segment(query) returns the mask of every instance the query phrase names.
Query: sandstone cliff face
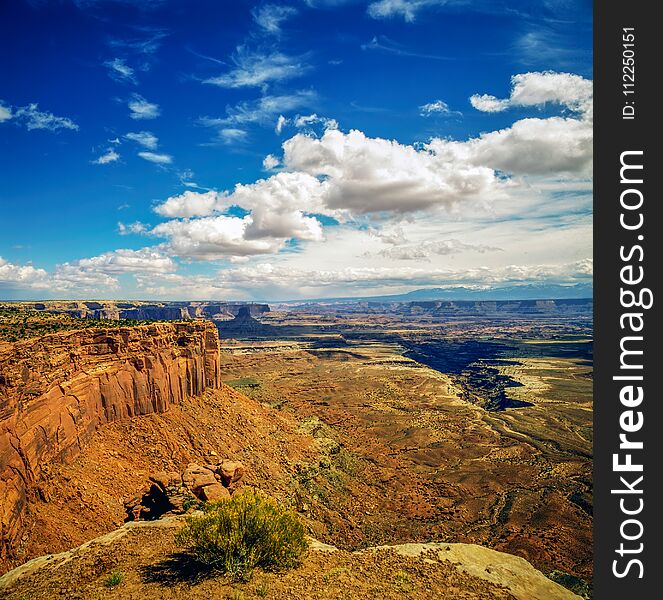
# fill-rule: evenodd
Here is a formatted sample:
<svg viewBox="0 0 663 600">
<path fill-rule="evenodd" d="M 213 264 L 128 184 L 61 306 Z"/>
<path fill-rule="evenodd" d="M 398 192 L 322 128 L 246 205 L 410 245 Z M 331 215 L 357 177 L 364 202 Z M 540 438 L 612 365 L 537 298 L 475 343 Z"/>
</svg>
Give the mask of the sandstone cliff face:
<svg viewBox="0 0 663 600">
<path fill-rule="evenodd" d="M 0 355 L 0 552 L 5 556 L 19 538 L 28 495 L 38 481 L 42 465 L 55 461 L 69 461 L 75 456 L 92 433 L 106 423 L 133 416 L 166 411 L 170 404 L 220 385 L 218 336 L 216 328 L 209 322 L 157 323 L 147 326 L 101 329 L 62 333 L 17 343 Z"/>
</svg>

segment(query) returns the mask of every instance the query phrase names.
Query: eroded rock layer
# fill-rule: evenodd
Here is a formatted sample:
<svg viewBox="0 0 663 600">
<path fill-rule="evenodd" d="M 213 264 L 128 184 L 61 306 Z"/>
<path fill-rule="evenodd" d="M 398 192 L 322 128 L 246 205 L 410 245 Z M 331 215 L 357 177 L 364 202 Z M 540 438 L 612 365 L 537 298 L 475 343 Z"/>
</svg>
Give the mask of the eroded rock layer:
<svg viewBox="0 0 663 600">
<path fill-rule="evenodd" d="M 157 323 L 145 326 L 78 331 L 51 335 L 15 343 L 0 355 L 0 552 L 5 556 L 19 539 L 28 495 L 38 483 L 41 466 L 53 461 L 69 462 L 76 455 L 93 432 L 106 423 L 137 415 L 165 412 L 171 404 L 220 385 L 219 362 L 219 342 L 216 328 L 209 322 L 186 323 Z"/>
</svg>

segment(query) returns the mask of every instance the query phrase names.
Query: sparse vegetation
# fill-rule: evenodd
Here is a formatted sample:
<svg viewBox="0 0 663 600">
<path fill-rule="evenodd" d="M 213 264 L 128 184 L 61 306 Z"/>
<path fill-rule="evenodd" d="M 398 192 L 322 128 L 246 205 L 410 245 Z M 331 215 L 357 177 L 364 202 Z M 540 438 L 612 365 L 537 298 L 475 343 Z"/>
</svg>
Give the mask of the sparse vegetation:
<svg viewBox="0 0 663 600">
<path fill-rule="evenodd" d="M 261 598 L 267 597 L 269 589 L 267 582 L 263 580 L 256 586 L 255 591 L 256 596 L 260 597 Z"/>
<path fill-rule="evenodd" d="M 74 317 L 64 314 L 20 308 L 9 308 L 0 306 L 0 341 L 15 342 L 21 340 L 66 331 L 95 328 L 112 328 L 134 326 L 150 324 L 155 321 L 119 319 L 121 320 L 87 319 Z"/>
<path fill-rule="evenodd" d="M 114 570 L 104 581 L 105 587 L 110 588 L 118 586 L 122 582 L 124 578 L 124 574 L 118 570 Z"/>
<path fill-rule="evenodd" d="M 260 381 L 254 377 L 243 377 L 241 378 L 232 380 L 228 380 L 224 382 L 227 385 L 236 389 L 249 388 L 256 388 L 260 386 Z"/>
<path fill-rule="evenodd" d="M 231 499 L 209 503 L 204 507 L 202 516 L 188 517 L 185 527 L 177 534 L 176 541 L 178 545 L 188 548 L 198 562 L 228 575 L 237 580 L 247 580 L 256 567 L 269 571 L 280 571 L 295 567 L 300 563 L 308 548 L 304 526 L 294 512 L 281 506 L 274 500 L 250 489 L 232 495 Z"/>
<path fill-rule="evenodd" d="M 549 579 L 559 584 L 580 596 L 588 600 L 592 598 L 592 593 L 590 585 L 585 580 L 560 570 L 554 570 L 547 575 Z"/>
</svg>

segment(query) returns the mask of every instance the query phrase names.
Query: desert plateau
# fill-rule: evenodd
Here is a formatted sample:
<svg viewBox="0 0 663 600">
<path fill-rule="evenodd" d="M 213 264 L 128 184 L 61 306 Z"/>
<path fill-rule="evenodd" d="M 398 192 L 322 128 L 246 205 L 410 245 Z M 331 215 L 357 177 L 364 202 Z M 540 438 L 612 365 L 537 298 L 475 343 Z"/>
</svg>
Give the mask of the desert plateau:
<svg viewBox="0 0 663 600">
<path fill-rule="evenodd" d="M 0 309 L 1 472 L 3 593 L 11 598 L 88 597 L 246 597 L 355 597 L 567 598 L 590 595 L 592 575 L 592 352 L 591 301 L 575 301 L 252 304 L 71 302 L 5 303 Z M 279 575 L 266 572 L 247 583 L 186 576 L 186 566 L 177 570 L 173 536 L 184 516 L 208 500 L 226 498 L 247 487 L 256 487 L 295 510 L 314 543 L 300 571 Z M 522 561 L 528 573 L 494 574 L 500 556 Z M 124 574 L 116 590 L 103 585 L 112 572 Z M 302 591 L 306 578 L 318 581 L 309 594 Z"/>
</svg>

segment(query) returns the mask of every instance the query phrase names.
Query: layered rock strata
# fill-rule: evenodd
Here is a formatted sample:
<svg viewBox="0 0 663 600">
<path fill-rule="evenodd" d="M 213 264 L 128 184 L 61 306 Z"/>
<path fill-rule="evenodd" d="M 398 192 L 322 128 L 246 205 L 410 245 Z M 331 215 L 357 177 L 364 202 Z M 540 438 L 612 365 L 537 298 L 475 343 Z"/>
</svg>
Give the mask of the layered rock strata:
<svg viewBox="0 0 663 600">
<path fill-rule="evenodd" d="M 210 322 L 158 323 L 144 326 L 87 330 L 55 334 L 15 343 L 0 355 L 0 553 L 5 557 L 19 540 L 29 494 L 37 490 L 42 466 L 54 461 L 67 462 L 75 457 L 92 434 L 106 423 L 133 416 L 165 412 L 171 404 L 220 386 L 218 332 Z"/>
</svg>

